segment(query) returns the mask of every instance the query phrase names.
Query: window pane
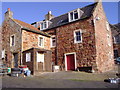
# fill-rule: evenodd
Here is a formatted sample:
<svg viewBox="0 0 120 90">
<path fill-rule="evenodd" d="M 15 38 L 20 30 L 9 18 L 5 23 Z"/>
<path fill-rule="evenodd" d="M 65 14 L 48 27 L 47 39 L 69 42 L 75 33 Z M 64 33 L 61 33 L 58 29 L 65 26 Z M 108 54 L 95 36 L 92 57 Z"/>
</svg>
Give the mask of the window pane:
<svg viewBox="0 0 120 90">
<path fill-rule="evenodd" d="M 43 38 L 41 36 L 39 39 L 39 46 L 43 46 Z"/>
<path fill-rule="evenodd" d="M 116 58 L 120 55 L 118 55 L 118 50 L 114 50 L 114 58 Z"/>
<path fill-rule="evenodd" d="M 80 31 L 76 31 L 75 34 L 75 40 L 76 42 L 80 42 L 81 40 L 81 35 Z"/>
<path fill-rule="evenodd" d="M 76 41 L 81 41 L 81 36 L 76 36 Z"/>
<path fill-rule="evenodd" d="M 31 53 L 26 53 L 26 62 L 27 62 L 31 61 Z"/>
<path fill-rule="evenodd" d="M 56 38 L 54 37 L 52 37 L 52 46 L 56 46 Z"/>
<path fill-rule="evenodd" d="M 78 19 L 78 12 L 76 11 L 74 11 L 74 19 Z"/>
<path fill-rule="evenodd" d="M 44 24 L 44 28 L 47 28 L 47 25 L 45 21 Z"/>
<path fill-rule="evenodd" d="M 14 46 L 14 36 L 12 36 L 11 39 L 12 43 L 11 41 L 12 46 Z"/>
<path fill-rule="evenodd" d="M 41 23 L 41 29 L 43 29 L 43 23 Z"/>
<path fill-rule="evenodd" d="M 70 20 L 73 20 L 73 12 L 71 12 L 70 15 Z"/>
<path fill-rule="evenodd" d="M 80 31 L 78 31 L 77 30 L 76 35 L 80 35 Z"/>
</svg>

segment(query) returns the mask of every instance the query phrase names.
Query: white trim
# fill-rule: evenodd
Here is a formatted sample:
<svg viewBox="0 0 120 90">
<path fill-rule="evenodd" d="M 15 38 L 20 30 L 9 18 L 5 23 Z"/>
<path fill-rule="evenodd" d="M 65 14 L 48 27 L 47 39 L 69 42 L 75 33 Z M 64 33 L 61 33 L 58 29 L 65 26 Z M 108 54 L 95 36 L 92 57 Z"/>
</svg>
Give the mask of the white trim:
<svg viewBox="0 0 120 90">
<path fill-rule="evenodd" d="M 68 16 L 69 22 L 75 21 L 76 20 L 80 19 L 80 9 L 79 8 L 74 10 L 73 10 L 69 12 L 68 11 Z M 78 17 L 77 19 L 75 19 L 74 12 L 75 11 L 76 11 L 77 9 Z M 70 13 L 73 13 L 73 20 L 70 19 Z"/>
<path fill-rule="evenodd" d="M 10 47 L 15 46 L 15 34 L 14 34 L 10 36 Z M 12 45 L 12 36 L 14 36 L 14 45 Z"/>
<path fill-rule="evenodd" d="M 54 35 L 52 36 L 51 36 L 50 40 L 50 44 L 51 48 L 57 47 L 56 46 L 56 36 Z M 51 46 L 53 45 L 52 42 L 53 44 L 52 39 L 53 37 L 55 37 L 55 46 Z"/>
<path fill-rule="evenodd" d="M 1 58 L 5 58 L 5 49 L 3 49 L 2 52 Z"/>
<path fill-rule="evenodd" d="M 38 52 L 37 53 L 36 62 L 36 66 L 37 70 L 39 70 L 38 66 L 39 65 L 37 64 L 41 62 L 43 63 L 43 72 L 45 69 L 45 54 L 43 52 L 44 59 L 43 57 L 44 61 L 42 61 L 44 62 L 40 61 L 38 61 L 38 54 L 43 54 Z"/>
<path fill-rule="evenodd" d="M 109 32 L 110 31 L 110 27 L 108 22 L 106 20 L 106 28 Z"/>
<path fill-rule="evenodd" d="M 73 32 L 74 34 L 74 43 L 82 43 L 82 31 L 83 30 L 80 29 L 76 30 Z M 76 33 L 74 32 L 78 32 L 76 31 L 80 31 L 81 37 L 81 41 L 76 41 Z"/>
<path fill-rule="evenodd" d="M 66 56 L 72 54 L 74 54 L 75 66 L 75 71 L 77 69 L 77 65 L 76 58 L 76 52 L 72 52 L 70 53 L 66 53 L 64 54 L 65 58 L 65 71 L 67 71 L 67 61 Z"/>
<path fill-rule="evenodd" d="M 26 54 L 26 62 L 31 62 L 31 53 L 29 52 L 27 53 Z M 29 57 L 29 61 L 28 59 Z"/>
<path fill-rule="evenodd" d="M 38 46 L 42 48 L 44 48 L 44 37 L 42 36 L 38 36 Z M 42 39 L 43 37 L 43 46 L 40 46 L 39 42 L 41 37 Z"/>
<path fill-rule="evenodd" d="M 40 22 L 40 30 L 43 30 L 49 27 L 48 26 L 49 21 L 44 21 Z M 41 24 L 42 22 L 44 27 L 44 23 L 46 22 L 46 28 L 42 27 L 44 28 L 41 28 Z"/>
</svg>

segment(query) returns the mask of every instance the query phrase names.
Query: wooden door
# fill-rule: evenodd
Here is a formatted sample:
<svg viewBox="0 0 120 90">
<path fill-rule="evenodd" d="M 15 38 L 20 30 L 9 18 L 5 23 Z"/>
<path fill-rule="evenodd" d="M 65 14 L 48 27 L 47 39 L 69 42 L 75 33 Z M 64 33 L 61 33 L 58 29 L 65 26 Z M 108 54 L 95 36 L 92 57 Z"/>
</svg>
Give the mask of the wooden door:
<svg viewBox="0 0 120 90">
<path fill-rule="evenodd" d="M 75 61 L 74 54 L 71 54 L 66 56 L 67 64 L 67 70 L 75 70 Z"/>
</svg>

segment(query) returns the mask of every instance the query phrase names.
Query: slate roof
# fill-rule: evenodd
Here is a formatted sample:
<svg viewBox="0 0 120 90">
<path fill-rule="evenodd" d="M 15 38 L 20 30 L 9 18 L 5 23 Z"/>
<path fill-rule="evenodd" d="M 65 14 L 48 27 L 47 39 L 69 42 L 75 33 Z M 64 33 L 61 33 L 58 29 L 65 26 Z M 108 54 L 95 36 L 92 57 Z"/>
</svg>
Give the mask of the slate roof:
<svg viewBox="0 0 120 90">
<path fill-rule="evenodd" d="M 68 13 L 66 13 L 62 15 L 61 16 L 55 17 L 49 21 L 52 23 L 50 25 L 46 30 L 49 29 L 59 26 L 70 23 L 68 20 Z M 90 5 L 86 6 L 82 8 L 79 9 L 82 10 L 84 12 L 81 16 L 79 20 L 85 19 L 91 16 L 93 12 L 95 7 L 96 7 L 97 3 L 97 2 Z M 34 23 L 36 23 L 35 21 Z M 44 21 L 44 20 L 43 19 L 43 21 Z M 33 24 L 33 23 L 32 22 L 32 24 Z"/>
<path fill-rule="evenodd" d="M 110 24 L 111 30 L 116 30 L 119 34 L 120 32 L 120 23 L 116 24 L 113 24 L 115 25 Z"/>
<path fill-rule="evenodd" d="M 46 33 L 41 31 L 30 24 L 24 22 L 16 19 L 11 19 L 20 25 L 20 27 L 21 25 L 23 29 L 36 33 L 47 36 L 51 36 L 50 35 Z"/>
</svg>

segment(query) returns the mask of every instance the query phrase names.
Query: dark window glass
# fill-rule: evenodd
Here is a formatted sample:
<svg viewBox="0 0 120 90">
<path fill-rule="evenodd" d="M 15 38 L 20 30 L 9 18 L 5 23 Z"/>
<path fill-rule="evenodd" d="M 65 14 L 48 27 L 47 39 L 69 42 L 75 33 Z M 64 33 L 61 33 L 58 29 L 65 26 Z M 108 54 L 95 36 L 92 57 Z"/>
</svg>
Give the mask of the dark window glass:
<svg viewBox="0 0 120 90">
<path fill-rule="evenodd" d="M 41 29 L 43 29 L 43 23 L 41 23 Z"/>
<path fill-rule="evenodd" d="M 76 34 L 76 41 L 81 41 L 81 35 L 80 31 L 75 32 Z"/>
<path fill-rule="evenodd" d="M 11 36 L 12 46 L 14 46 L 14 36 Z"/>
<path fill-rule="evenodd" d="M 114 50 L 114 58 L 116 58 L 120 55 L 118 55 L 118 50 Z"/>
<path fill-rule="evenodd" d="M 70 15 L 70 20 L 73 20 L 73 12 L 71 12 Z"/>
<path fill-rule="evenodd" d="M 78 19 L 78 12 L 76 11 L 74 11 L 74 19 Z"/>
<path fill-rule="evenodd" d="M 52 46 L 56 46 L 56 40 L 54 36 L 52 39 Z"/>
</svg>

